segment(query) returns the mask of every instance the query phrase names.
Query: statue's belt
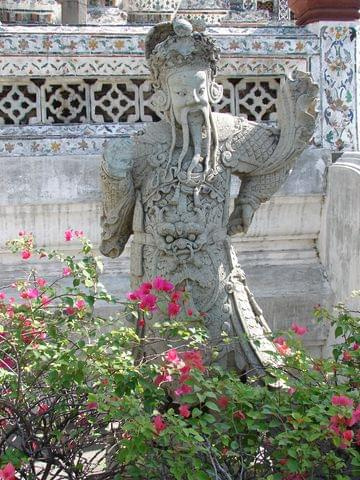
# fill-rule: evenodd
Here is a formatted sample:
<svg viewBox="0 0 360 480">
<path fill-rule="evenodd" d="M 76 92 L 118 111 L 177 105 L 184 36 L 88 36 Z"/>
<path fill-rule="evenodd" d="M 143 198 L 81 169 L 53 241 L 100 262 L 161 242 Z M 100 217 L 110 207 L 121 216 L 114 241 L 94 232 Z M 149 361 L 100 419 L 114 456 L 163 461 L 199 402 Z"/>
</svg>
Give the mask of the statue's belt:
<svg viewBox="0 0 360 480">
<path fill-rule="evenodd" d="M 158 247 L 160 246 L 158 241 L 154 237 L 152 234 L 141 232 L 134 232 L 133 241 L 137 244 Z M 220 228 L 215 231 L 208 234 L 208 238 L 207 239 L 206 244 L 212 244 L 224 241 L 228 237 L 226 228 Z"/>
</svg>

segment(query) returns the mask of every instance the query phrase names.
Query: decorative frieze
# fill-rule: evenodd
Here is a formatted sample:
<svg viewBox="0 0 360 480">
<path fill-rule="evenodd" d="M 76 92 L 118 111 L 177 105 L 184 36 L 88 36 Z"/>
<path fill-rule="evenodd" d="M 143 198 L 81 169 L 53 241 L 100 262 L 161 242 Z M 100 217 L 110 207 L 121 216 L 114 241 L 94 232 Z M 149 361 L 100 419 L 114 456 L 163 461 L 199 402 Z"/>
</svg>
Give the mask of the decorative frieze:
<svg viewBox="0 0 360 480">
<path fill-rule="evenodd" d="M 358 150 L 356 100 L 357 90 L 356 51 L 356 27 L 351 25 L 329 24 L 321 27 L 320 31 L 322 46 L 321 60 L 322 84 L 322 109 L 321 113 L 322 123 L 322 135 L 324 146 L 334 150 Z"/>
</svg>

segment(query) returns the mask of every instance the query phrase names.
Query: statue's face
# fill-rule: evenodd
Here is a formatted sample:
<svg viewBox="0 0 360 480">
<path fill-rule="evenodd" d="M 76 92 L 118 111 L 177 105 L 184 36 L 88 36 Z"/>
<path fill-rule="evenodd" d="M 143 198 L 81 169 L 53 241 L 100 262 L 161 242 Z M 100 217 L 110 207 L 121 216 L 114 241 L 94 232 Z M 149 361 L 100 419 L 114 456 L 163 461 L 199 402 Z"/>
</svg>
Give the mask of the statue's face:
<svg viewBox="0 0 360 480">
<path fill-rule="evenodd" d="M 209 99 L 208 97 L 207 72 L 203 70 L 191 69 L 187 70 L 183 70 L 168 77 L 168 84 L 170 95 L 171 103 L 176 121 L 180 126 L 183 122 L 185 112 L 193 112 L 199 110 L 206 110 L 210 108 Z"/>
</svg>

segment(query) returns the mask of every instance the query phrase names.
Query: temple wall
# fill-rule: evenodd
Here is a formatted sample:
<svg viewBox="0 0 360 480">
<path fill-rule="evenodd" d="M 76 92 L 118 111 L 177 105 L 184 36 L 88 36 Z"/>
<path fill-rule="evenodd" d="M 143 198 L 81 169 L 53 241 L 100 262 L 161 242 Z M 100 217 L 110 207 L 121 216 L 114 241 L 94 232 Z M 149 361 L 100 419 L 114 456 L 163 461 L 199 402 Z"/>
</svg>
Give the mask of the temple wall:
<svg viewBox="0 0 360 480">
<path fill-rule="evenodd" d="M 149 102 L 151 94 L 144 57 L 144 39 L 149 27 L 141 24 L 101 25 L 109 10 L 86 26 L 0 26 L 0 231 L 0 283 L 5 283 L 22 272 L 23 264 L 8 253 L 5 242 L 23 228 L 33 232 L 39 243 L 49 247 L 56 246 L 72 251 L 73 246 L 64 242 L 63 231 L 68 228 L 83 229 L 97 246 L 99 239 L 100 195 L 99 172 L 101 153 L 107 138 L 132 134 L 146 122 L 158 120 Z M 289 22 L 287 3 L 281 0 L 276 14 L 256 11 L 255 2 L 246 2 L 248 11 L 241 10 L 244 2 L 226 2 L 239 6 L 230 14 L 224 8 L 205 13 L 213 22 L 206 30 L 216 39 L 221 51 L 219 81 L 223 84 L 225 95 L 217 110 L 260 121 L 275 122 L 277 91 L 282 78 L 297 69 L 310 71 L 320 87 L 319 115 L 313 143 L 298 160 L 287 182 L 275 196 L 260 208 L 247 235 L 235 237 L 233 242 L 250 285 L 273 329 L 286 328 L 294 321 L 312 326 L 312 335 L 304 340 L 313 351 L 321 352 L 329 333 L 312 322 L 312 307 L 319 303 L 329 306 L 351 287 L 342 282 L 344 268 L 337 254 L 340 242 L 344 242 L 339 225 L 337 239 L 331 239 L 334 221 L 332 213 L 337 207 L 339 216 L 349 200 L 337 185 L 338 178 L 347 183 L 346 174 L 335 165 L 331 166 L 331 153 L 358 149 L 358 135 L 355 57 L 357 50 L 355 25 L 350 22 L 336 24 L 327 22 L 300 28 Z M 104 283 L 115 293 L 124 294 L 129 286 L 129 248 L 116 260 L 105 259 Z M 351 206 L 343 217 L 344 222 L 358 211 L 355 186 Z M 355 238 L 345 255 L 347 263 L 352 258 L 357 244 Z M 45 274 L 56 276 L 56 267 L 39 264 Z M 181 15 L 196 15 L 185 4 Z M 116 2 L 100 8 L 122 8 L 122 3 Z M 329 166 L 328 195 L 326 199 L 326 173 Z M 142 20 L 133 7 L 134 21 Z M 339 194 L 343 207 L 335 206 Z M 218 25 L 220 14 L 224 25 Z M 353 285 L 358 281 L 354 272 Z M 119 13 L 122 23 L 127 20 Z"/>
</svg>

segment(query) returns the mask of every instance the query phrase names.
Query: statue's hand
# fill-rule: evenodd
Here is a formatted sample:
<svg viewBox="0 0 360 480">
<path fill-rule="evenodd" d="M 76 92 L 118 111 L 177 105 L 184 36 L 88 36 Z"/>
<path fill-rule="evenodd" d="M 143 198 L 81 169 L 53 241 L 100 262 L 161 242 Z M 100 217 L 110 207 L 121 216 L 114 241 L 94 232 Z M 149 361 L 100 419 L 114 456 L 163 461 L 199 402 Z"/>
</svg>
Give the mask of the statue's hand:
<svg viewBox="0 0 360 480">
<path fill-rule="evenodd" d="M 248 230 L 255 212 L 254 208 L 249 204 L 242 204 L 235 206 L 234 210 L 231 215 L 229 220 L 228 227 L 228 235 L 234 235 L 238 233 L 243 233 L 245 234 Z"/>
</svg>

